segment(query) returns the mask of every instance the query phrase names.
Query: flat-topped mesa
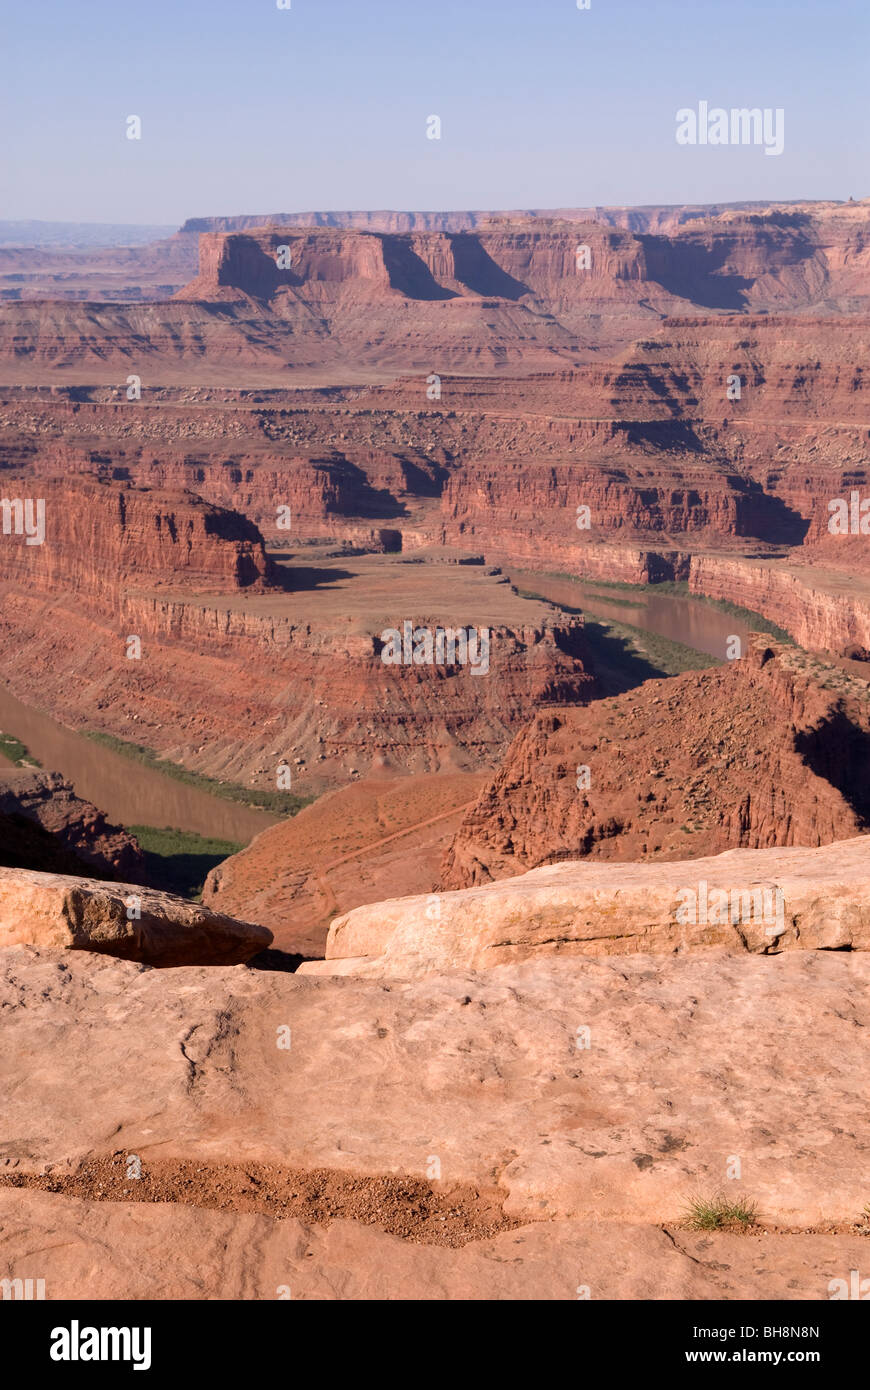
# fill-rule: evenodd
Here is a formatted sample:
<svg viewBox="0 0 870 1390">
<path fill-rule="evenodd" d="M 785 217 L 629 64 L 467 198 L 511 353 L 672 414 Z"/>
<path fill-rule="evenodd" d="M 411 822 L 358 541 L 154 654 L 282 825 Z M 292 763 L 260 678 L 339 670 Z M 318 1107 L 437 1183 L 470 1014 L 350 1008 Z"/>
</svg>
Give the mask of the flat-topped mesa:
<svg viewBox="0 0 870 1390">
<path fill-rule="evenodd" d="M 564 859 L 688 859 L 740 846 L 821 845 L 858 834 L 870 826 L 870 733 L 865 694 L 852 695 L 849 679 L 841 675 L 841 690 L 823 688 L 798 651 L 759 641 L 740 659 L 712 669 L 648 683 L 613 700 L 538 714 L 514 739 L 498 772 L 466 814 L 443 862 L 442 886 L 456 890 Z"/>
<path fill-rule="evenodd" d="M 190 492 L 168 493 L 80 476 L 44 479 L 5 478 L 0 506 L 0 580 L 51 594 L 69 592 L 93 599 L 99 608 L 115 601 L 122 587 L 183 589 L 187 591 L 229 593 L 271 586 L 273 572 L 258 529 L 242 515 L 205 502 Z"/>
<path fill-rule="evenodd" d="M 285 754 L 304 766 L 306 795 L 374 770 L 453 771 L 489 766 L 538 705 L 592 698 L 596 690 L 583 627 L 543 601 L 521 599 L 503 577 L 484 565 L 415 565 L 400 557 L 370 555 L 312 570 L 305 562 L 279 564 L 282 591 L 199 593 L 182 584 L 159 587 L 140 574 L 77 601 L 33 583 L 5 584 L 0 667 L 16 697 L 34 700 L 56 717 L 75 725 L 85 712 L 92 725 L 123 739 L 135 719 L 139 742 L 199 772 L 274 791 L 276 766 Z M 131 661 L 123 639 L 132 633 L 147 641 L 147 660 Z M 83 691 L 80 679 L 84 650 L 97 679 Z M 29 661 L 22 667 L 19 652 L 26 647 Z"/>
<path fill-rule="evenodd" d="M 279 379 L 288 366 L 344 383 L 367 376 L 464 371 L 527 374 L 562 364 L 577 367 L 655 330 L 663 317 L 730 313 L 858 316 L 870 307 L 869 205 L 689 221 L 669 234 L 628 230 L 595 222 L 537 219 L 494 221 L 466 230 L 382 231 L 284 225 L 203 233 L 199 275 L 173 298 L 140 305 L 9 301 L 0 306 L 0 355 L 5 375 L 32 381 L 45 369 L 52 378 L 115 384 L 134 362 L 153 386 L 170 380 L 213 385 L 216 379 Z"/>
<path fill-rule="evenodd" d="M 868 207 L 856 204 L 853 208 L 800 212 L 737 213 L 727 218 L 690 222 L 669 235 L 637 232 L 592 221 L 510 218 L 481 220 L 474 229 L 384 231 L 284 225 L 201 233 L 199 277 L 176 296 L 182 299 L 226 299 L 238 294 L 269 300 L 282 293 L 329 302 L 352 286 L 354 294 L 370 298 L 393 292 L 418 301 L 471 297 L 516 300 L 532 295 L 559 313 L 591 298 L 624 298 L 629 282 L 635 282 L 626 302 L 639 296 L 715 310 L 804 311 L 815 304 L 828 314 L 834 305 L 852 312 L 870 293 L 870 253 L 865 246 Z"/>
<path fill-rule="evenodd" d="M 261 228 L 241 233 L 206 232 L 200 238 L 200 275 L 175 297 L 182 300 L 225 300 L 245 295 L 260 300 L 313 300 L 326 303 L 346 302 L 349 295 L 363 299 L 401 296 L 414 300 L 450 301 L 461 297 L 515 301 L 529 295 L 565 305 L 603 291 L 608 282 L 647 281 L 644 247 L 633 234 L 590 223 L 499 223 L 478 232 L 410 232 L 401 234 L 331 229 Z"/>
<path fill-rule="evenodd" d="M 494 222 L 547 221 L 594 222 L 642 233 L 678 231 L 684 225 L 699 221 L 708 228 L 711 220 L 741 220 L 747 216 L 811 215 L 818 218 L 854 214 L 863 204 L 825 200 L 796 200 L 777 203 L 761 200 L 713 203 L 709 204 L 616 206 L 601 205 L 551 209 L 536 208 L 492 210 L 340 210 L 196 217 L 187 219 L 175 236 L 189 236 L 206 232 L 239 232 L 269 226 L 312 228 L 325 227 L 397 233 L 416 231 L 456 232 L 484 227 Z"/>
</svg>

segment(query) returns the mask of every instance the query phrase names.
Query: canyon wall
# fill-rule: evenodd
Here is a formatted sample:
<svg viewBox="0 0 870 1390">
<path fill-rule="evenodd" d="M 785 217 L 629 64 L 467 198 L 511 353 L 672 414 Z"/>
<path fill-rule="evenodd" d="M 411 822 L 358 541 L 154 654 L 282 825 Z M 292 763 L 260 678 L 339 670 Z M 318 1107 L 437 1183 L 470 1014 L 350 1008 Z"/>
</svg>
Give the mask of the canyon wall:
<svg viewBox="0 0 870 1390">
<path fill-rule="evenodd" d="M 487 765 L 519 727 L 530 703 L 587 699 L 593 688 L 581 625 L 545 604 L 519 601 L 501 576 L 480 566 L 430 572 L 408 563 L 356 571 L 279 565 L 266 559 L 258 531 L 248 520 L 190 495 L 165 493 L 80 475 L 63 482 L 7 476 L 8 492 L 45 505 L 43 542 L 31 546 L 25 533 L 0 535 L 3 647 L 0 668 L 12 691 L 77 727 L 81 722 L 213 774 L 274 789 L 278 766 L 291 759 L 309 794 L 367 771 L 389 768 L 426 771 Z M 485 628 L 491 645 L 464 665 L 455 661 L 387 665 L 382 658 L 383 629 L 402 625 L 408 614 L 426 626 Z"/>
<path fill-rule="evenodd" d="M 268 587 L 272 572 L 257 529 L 241 515 L 209 505 L 193 494 L 169 494 L 84 477 L 39 479 L 34 489 L 32 479 L 6 476 L 0 510 L 0 580 L 48 593 L 88 595 L 100 609 L 113 604 L 125 583 L 134 582 L 222 592 Z"/>
<path fill-rule="evenodd" d="M 843 654 L 852 646 L 870 649 L 870 588 L 865 584 L 856 590 L 846 574 L 814 570 L 811 566 L 775 561 L 755 561 L 737 557 L 693 555 L 689 565 L 689 587 L 691 591 L 716 599 L 724 599 L 761 614 L 789 633 L 801 646 Z"/>
<path fill-rule="evenodd" d="M 735 320 L 734 316 L 682 326 L 669 320 L 656 339 L 643 340 L 619 363 L 498 382 L 445 378 L 439 400 L 428 400 L 425 376 L 388 389 L 245 393 L 234 401 L 224 393 L 147 391 L 139 403 L 118 402 L 105 392 L 7 392 L 0 408 L 4 466 L 32 471 L 85 470 L 164 488 L 189 488 L 219 505 L 243 511 L 271 538 L 283 540 L 276 525 L 278 506 L 290 505 L 298 537 L 341 537 L 343 523 L 400 530 L 420 543 L 470 543 L 502 555 L 529 549 L 529 518 L 553 546 L 570 549 L 587 541 L 636 539 L 679 545 L 682 533 L 692 533 L 693 547 L 751 539 L 776 545 L 824 544 L 831 500 L 866 486 L 867 405 L 862 366 L 863 337 L 857 322 Z M 580 502 L 592 511 L 590 532 L 577 534 L 574 523 Z M 740 401 L 725 400 L 730 377 L 742 382 Z M 819 349 L 837 341 L 837 354 Z"/>
</svg>

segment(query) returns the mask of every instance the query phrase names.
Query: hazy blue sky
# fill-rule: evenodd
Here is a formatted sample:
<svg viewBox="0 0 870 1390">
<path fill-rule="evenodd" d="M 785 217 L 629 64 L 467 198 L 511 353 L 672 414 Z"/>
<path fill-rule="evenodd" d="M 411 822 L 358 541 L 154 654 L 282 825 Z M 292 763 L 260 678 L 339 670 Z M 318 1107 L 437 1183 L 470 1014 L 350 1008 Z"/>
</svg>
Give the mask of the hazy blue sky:
<svg viewBox="0 0 870 1390">
<path fill-rule="evenodd" d="M 177 223 L 187 216 L 344 208 L 499 208 L 868 195 L 870 0 L 592 0 L 588 12 L 567 0 L 295 0 L 288 11 L 267 0 L 2 0 L 3 80 L 0 95 L 0 218 Z M 678 146 L 675 111 L 702 101 L 724 107 L 784 108 L 786 148 L 777 158 L 756 147 Z M 444 123 L 440 142 L 426 139 L 426 117 L 437 113 Z M 142 140 L 126 139 L 126 117 L 142 117 Z"/>
</svg>

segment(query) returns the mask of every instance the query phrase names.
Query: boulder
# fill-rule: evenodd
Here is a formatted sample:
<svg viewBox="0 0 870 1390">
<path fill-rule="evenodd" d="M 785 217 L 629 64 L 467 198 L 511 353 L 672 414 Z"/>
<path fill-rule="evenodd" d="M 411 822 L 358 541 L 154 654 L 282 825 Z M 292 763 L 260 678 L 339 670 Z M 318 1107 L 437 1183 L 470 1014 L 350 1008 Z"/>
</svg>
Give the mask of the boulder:
<svg viewBox="0 0 870 1390">
<path fill-rule="evenodd" d="M 0 867 L 0 947 L 24 944 L 101 953 L 160 967 L 190 965 L 239 965 L 270 945 L 273 936 L 267 928 L 235 920 L 200 905 L 166 893 L 130 884 L 115 884 L 92 879 Z"/>
</svg>

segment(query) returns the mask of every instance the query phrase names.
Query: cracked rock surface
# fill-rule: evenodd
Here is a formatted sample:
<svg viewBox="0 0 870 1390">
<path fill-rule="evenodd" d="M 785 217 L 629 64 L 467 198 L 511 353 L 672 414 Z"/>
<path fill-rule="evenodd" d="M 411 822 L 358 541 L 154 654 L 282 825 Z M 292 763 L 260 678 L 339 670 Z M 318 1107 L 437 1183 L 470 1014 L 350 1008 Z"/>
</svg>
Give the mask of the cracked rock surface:
<svg viewBox="0 0 870 1390">
<path fill-rule="evenodd" d="M 157 971 L 133 962 L 19 946 L 0 952 L 0 1094 L 4 1095 L 0 1174 L 0 1261 L 4 1274 L 47 1278 L 50 1296 L 276 1297 L 282 1284 L 304 1298 L 426 1297 L 576 1298 L 578 1286 L 590 1286 L 593 1297 L 827 1298 L 827 1282 L 859 1267 L 867 1239 L 857 1227 L 866 1193 L 866 1067 L 870 961 L 860 953 L 799 952 L 538 960 L 410 980 L 322 979 L 240 967 Z M 322 1220 L 197 1207 L 197 1195 L 147 1203 L 108 1192 L 85 1198 L 8 1186 L 30 1175 L 72 1175 L 81 1165 L 109 1154 L 136 1155 L 142 1164 L 269 1165 L 425 1180 L 440 1193 L 460 1187 L 498 1193 L 510 1227 L 454 1248 L 413 1241 L 346 1216 L 334 1202 Z M 691 1196 L 723 1191 L 758 1203 L 761 1229 L 746 1235 L 687 1232 L 680 1221 Z"/>
</svg>

